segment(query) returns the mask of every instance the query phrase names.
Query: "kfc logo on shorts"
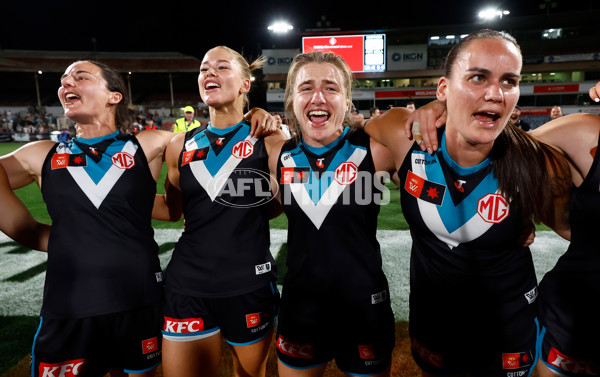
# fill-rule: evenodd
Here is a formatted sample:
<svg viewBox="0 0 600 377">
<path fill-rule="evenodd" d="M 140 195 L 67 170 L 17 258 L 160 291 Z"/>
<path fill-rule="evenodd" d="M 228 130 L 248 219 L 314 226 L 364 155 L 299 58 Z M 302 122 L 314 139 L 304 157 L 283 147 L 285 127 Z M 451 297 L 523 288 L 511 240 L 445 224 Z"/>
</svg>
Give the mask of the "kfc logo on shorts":
<svg viewBox="0 0 600 377">
<path fill-rule="evenodd" d="M 548 363 L 568 373 L 575 373 L 578 375 L 585 375 L 596 376 L 600 371 L 598 364 L 594 360 L 572 357 L 564 354 L 552 347 L 547 358 Z"/>
<path fill-rule="evenodd" d="M 417 341 L 415 337 L 411 337 L 411 347 L 414 352 L 419 355 L 421 359 L 425 362 L 434 366 L 438 368 L 444 368 L 444 362 L 443 355 L 434 352 L 430 350 Z"/>
<path fill-rule="evenodd" d="M 158 350 L 158 342 L 157 337 L 155 337 L 150 339 L 144 340 L 142 342 L 142 350 L 143 354 L 146 354 L 154 352 Z"/>
<path fill-rule="evenodd" d="M 312 359 L 314 351 L 314 345 L 306 343 L 291 342 L 279 335 L 276 345 L 277 349 L 282 353 L 289 356 L 296 358 Z"/>
<path fill-rule="evenodd" d="M 176 319 L 164 316 L 164 320 L 163 331 L 170 333 L 178 333 L 182 334 L 199 332 L 204 330 L 204 324 L 202 318 Z"/>
<path fill-rule="evenodd" d="M 66 361 L 58 363 L 47 363 L 41 362 L 39 366 L 39 377 L 72 377 L 77 376 L 82 373 L 84 369 L 85 359 L 77 359 L 75 360 Z"/>
<path fill-rule="evenodd" d="M 359 354 L 361 359 L 375 359 L 375 354 L 373 349 L 373 345 L 358 345 Z"/>
</svg>

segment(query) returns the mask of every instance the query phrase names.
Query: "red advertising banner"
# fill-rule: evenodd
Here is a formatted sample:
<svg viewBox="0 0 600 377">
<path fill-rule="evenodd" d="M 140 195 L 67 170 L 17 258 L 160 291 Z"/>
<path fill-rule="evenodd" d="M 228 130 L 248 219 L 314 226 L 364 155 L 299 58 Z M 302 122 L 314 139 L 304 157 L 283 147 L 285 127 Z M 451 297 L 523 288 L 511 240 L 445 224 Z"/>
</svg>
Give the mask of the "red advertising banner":
<svg viewBox="0 0 600 377">
<path fill-rule="evenodd" d="M 402 98 L 411 97 L 436 97 L 436 89 L 430 90 L 402 90 L 380 91 L 375 91 L 375 98 L 378 99 Z"/>
<path fill-rule="evenodd" d="M 575 93 L 579 92 L 579 84 L 572 84 L 562 85 L 538 85 L 534 86 L 534 94 L 551 93 L 558 93 L 575 92 Z"/>
<path fill-rule="evenodd" d="M 364 67 L 364 37 L 361 35 L 352 35 L 350 36 L 334 36 L 312 37 L 304 37 L 302 42 L 303 44 L 303 52 L 310 52 L 315 51 L 330 52 L 340 56 L 345 60 L 353 72 L 362 72 Z"/>
</svg>

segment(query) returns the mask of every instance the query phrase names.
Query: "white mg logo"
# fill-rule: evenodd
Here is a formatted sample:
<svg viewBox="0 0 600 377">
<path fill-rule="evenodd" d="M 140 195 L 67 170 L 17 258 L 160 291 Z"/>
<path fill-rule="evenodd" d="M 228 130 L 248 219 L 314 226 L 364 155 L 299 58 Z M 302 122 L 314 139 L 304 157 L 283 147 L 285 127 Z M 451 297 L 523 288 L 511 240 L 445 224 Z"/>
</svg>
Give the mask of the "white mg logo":
<svg viewBox="0 0 600 377">
<path fill-rule="evenodd" d="M 254 147 L 252 143 L 248 140 L 244 140 L 237 143 L 233 146 L 232 151 L 232 155 L 237 158 L 239 159 L 243 159 L 249 157 L 253 152 Z"/>
<path fill-rule="evenodd" d="M 113 165 L 121 169 L 128 169 L 132 168 L 135 164 L 135 162 L 134 157 L 130 154 L 126 152 L 119 152 L 115 154 L 111 157 L 111 158 Z"/>
<path fill-rule="evenodd" d="M 502 195 L 496 194 L 487 194 L 482 198 L 478 201 L 477 210 L 478 213 L 484 221 L 491 223 L 499 223 L 503 221 L 509 214 L 510 205 L 506 199 Z"/>
</svg>

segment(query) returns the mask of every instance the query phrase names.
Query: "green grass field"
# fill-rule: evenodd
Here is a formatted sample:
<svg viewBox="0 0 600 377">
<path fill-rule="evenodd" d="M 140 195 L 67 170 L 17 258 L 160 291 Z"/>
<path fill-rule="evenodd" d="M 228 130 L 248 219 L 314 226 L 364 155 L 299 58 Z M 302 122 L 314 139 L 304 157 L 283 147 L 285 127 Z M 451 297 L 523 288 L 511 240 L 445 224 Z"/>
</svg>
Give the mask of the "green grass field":
<svg viewBox="0 0 600 377">
<path fill-rule="evenodd" d="M 6 339 L 0 345 L 0 375 L 14 365 L 30 351 L 32 338 L 38 318 L 25 316 L 4 317 L 0 315 L 0 339 Z M 380 229 L 399 230 L 406 230 L 408 227 L 401 212 L 399 200 L 399 192 L 393 185 L 389 185 L 391 199 L 389 204 L 382 206 L 379 221 Z M 50 219 L 39 188 L 36 184 L 31 184 L 15 191 L 17 195 L 26 205 L 36 219 L 41 222 L 50 223 Z M 169 222 L 153 220 L 153 228 L 158 229 L 181 229 L 183 225 L 183 220 L 176 222 Z M 0 156 L 10 153 L 23 145 L 23 143 L 0 143 Z M 271 229 L 287 229 L 287 218 L 283 214 L 271 221 Z M 285 272 L 285 263 L 286 245 L 283 245 L 277 261 L 280 268 L 281 277 Z M 164 168 L 157 183 L 157 189 L 160 193 L 164 192 L 163 186 L 167 168 Z"/>
<path fill-rule="evenodd" d="M 410 239 L 407 232 L 401 232 L 409 229 L 400 209 L 400 192 L 392 185 L 388 185 L 390 192 L 390 203 L 381 207 L 378 225 L 382 232 L 380 240 L 384 265 L 391 287 L 400 286 L 393 291 L 400 292 L 406 297 L 408 288 L 406 265 L 410 246 Z M 23 315 L 10 311 L 9 314 L 0 315 L 0 351 L 0 376 L 30 353 L 32 339 L 38 319 L 37 315 Z M 35 262 L 31 268 L 24 260 L 33 253 L 13 242 L 0 242 L 0 249 L 4 248 L 0 264 L 0 271 L 4 268 L 11 270 L 0 282 L 2 289 L 0 297 L 4 297 L 2 304 L 6 306 L 9 295 L 7 291 L 11 284 L 21 284 L 19 288 L 45 273 L 45 263 Z M 43 222 L 51 223 L 38 186 L 33 184 L 15 191 L 21 200 L 25 203 L 36 219 Z M 278 229 L 287 229 L 287 220 L 284 214 L 271 221 L 271 228 L 281 235 L 281 242 L 276 246 L 279 251 L 276 260 L 281 278 L 285 273 L 285 259 L 287 252 L 285 241 L 285 232 Z M 538 276 L 552 266 L 556 258 L 565 248 L 563 243 L 555 246 L 539 243 L 545 239 L 540 235 L 535 239 L 541 251 L 556 250 L 552 257 L 539 253 L 534 254 L 534 258 L 539 255 L 539 259 L 534 260 L 541 269 Z M 153 227 L 161 232 L 170 232 L 183 227 L 183 221 L 173 222 L 153 221 Z M 161 259 L 167 258 L 174 245 L 175 239 L 159 241 Z M 0 156 L 9 153 L 24 144 L 21 143 L 0 143 Z M 165 172 L 164 168 L 157 185 L 157 190 L 162 193 Z M 16 301 L 24 301 L 30 292 L 18 291 Z M 398 302 L 400 306 L 407 307 L 407 302 L 401 302 L 396 295 L 392 301 Z M 40 295 L 42 283 L 40 280 L 38 288 L 28 288 Z M 543 224 L 537 230 L 549 230 Z M 399 276 L 406 280 L 398 285 Z M 401 238 L 400 233 L 406 234 Z"/>
<path fill-rule="evenodd" d="M 379 229 L 394 230 L 407 230 L 408 228 L 401 211 L 399 196 L 399 192 L 392 184 L 388 184 L 391 196 L 390 203 L 386 205 L 382 206 L 379 218 Z M 43 201 L 39 187 L 35 184 L 31 184 L 15 191 L 17 195 L 27 206 L 35 218 L 41 222 L 50 223 L 50 219 Z M 153 227 L 156 229 L 181 229 L 183 226 L 183 220 L 176 222 L 168 222 L 153 220 Z M 4 155 L 10 153 L 24 144 L 22 143 L 0 143 L 0 155 Z M 287 229 L 287 220 L 284 214 L 270 221 L 272 229 Z M 164 192 L 163 186 L 166 173 L 166 167 L 164 167 L 157 183 L 157 189 L 160 194 Z"/>
</svg>

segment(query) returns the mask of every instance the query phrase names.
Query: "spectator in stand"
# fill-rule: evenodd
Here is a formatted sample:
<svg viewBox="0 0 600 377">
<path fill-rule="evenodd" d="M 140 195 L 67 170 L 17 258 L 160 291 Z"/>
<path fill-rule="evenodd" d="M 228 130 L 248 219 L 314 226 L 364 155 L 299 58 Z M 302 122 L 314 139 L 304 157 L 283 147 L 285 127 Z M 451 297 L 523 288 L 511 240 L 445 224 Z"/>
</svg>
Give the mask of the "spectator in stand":
<svg viewBox="0 0 600 377">
<path fill-rule="evenodd" d="M 287 137 L 289 139 L 291 136 L 290 130 L 288 126 L 288 125 L 285 124 L 282 117 L 279 113 L 275 112 L 272 112 L 271 114 L 275 119 L 278 123 L 279 128 L 282 130 Z"/>
<path fill-rule="evenodd" d="M 527 131 L 531 130 L 531 126 L 520 118 L 521 114 L 521 110 L 519 106 L 517 104 L 513 110 L 513 111 L 510 117 L 510 121 L 516 126 L 523 130 L 523 131 Z"/>
<path fill-rule="evenodd" d="M 65 143 L 70 139 L 70 135 L 68 130 L 65 128 L 64 127 L 58 137 L 58 141 L 64 143 Z"/>
<path fill-rule="evenodd" d="M 185 114 L 183 118 L 180 118 L 176 120 L 173 126 L 173 132 L 177 133 L 186 132 L 198 127 L 202 124 L 198 120 L 194 119 L 194 115 L 195 111 L 192 106 L 186 106 L 184 109 Z"/>
<path fill-rule="evenodd" d="M 407 103 L 406 108 L 410 111 L 412 112 L 413 111 L 416 109 L 415 103 L 412 101 L 411 101 Z"/>
<path fill-rule="evenodd" d="M 155 130 L 159 128 L 154 124 L 154 119 L 150 118 L 149 117 L 146 121 L 145 125 L 143 129 L 148 130 Z"/>
<path fill-rule="evenodd" d="M 379 116 L 381 114 L 380 110 L 377 106 L 370 108 L 370 118 L 373 118 Z"/>
<path fill-rule="evenodd" d="M 561 107 L 559 106 L 553 106 L 551 110 L 550 115 L 551 120 L 553 120 L 563 116 L 563 112 Z"/>
</svg>

